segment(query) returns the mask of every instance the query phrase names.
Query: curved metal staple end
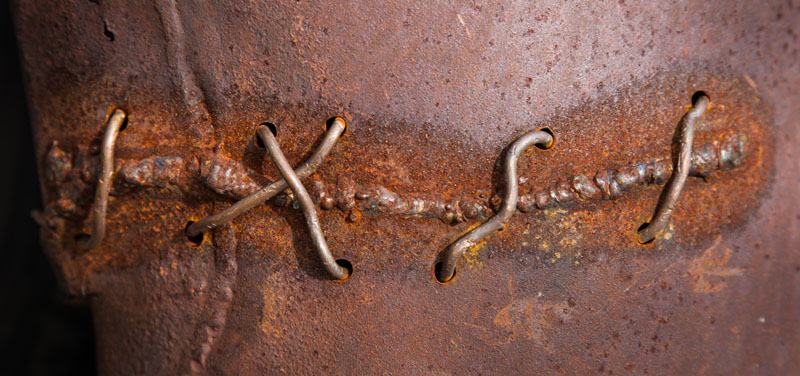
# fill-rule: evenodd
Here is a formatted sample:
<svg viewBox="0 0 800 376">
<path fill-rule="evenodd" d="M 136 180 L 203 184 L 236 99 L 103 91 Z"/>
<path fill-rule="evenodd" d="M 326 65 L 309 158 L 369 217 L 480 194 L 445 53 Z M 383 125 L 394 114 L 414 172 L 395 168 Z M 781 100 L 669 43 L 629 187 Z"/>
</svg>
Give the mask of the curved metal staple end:
<svg viewBox="0 0 800 376">
<path fill-rule="evenodd" d="M 677 167 L 672 179 L 666 188 L 666 194 L 663 201 L 657 208 L 652 220 L 645 224 L 645 226 L 639 230 L 637 234 L 639 242 L 643 244 L 652 241 L 666 226 L 687 179 L 691 165 L 692 146 L 696 122 L 705 112 L 708 107 L 710 100 L 706 95 L 699 95 L 692 107 L 686 114 L 682 120 L 681 138 L 679 145 L 680 149 Z"/>
<path fill-rule="evenodd" d="M 105 234 L 106 226 L 106 215 L 109 192 L 114 172 L 113 163 L 115 142 L 120 130 L 126 119 L 126 113 L 121 109 L 118 108 L 113 111 L 108 120 L 102 143 L 101 157 L 102 163 L 102 169 L 98 178 L 98 185 L 96 189 L 94 204 L 92 210 L 94 215 L 93 222 L 93 232 L 89 239 L 79 241 L 79 246 L 86 250 L 94 249 L 102 243 Z"/>
<path fill-rule="evenodd" d="M 247 211 L 264 203 L 288 187 L 285 179 L 280 179 L 244 198 L 222 211 L 191 224 L 186 230 L 186 235 L 191 238 L 213 229 L 232 220 Z M 294 171 L 299 179 L 304 179 L 312 174 L 323 162 L 347 127 L 344 119 L 337 117 L 332 121 L 322 142 L 312 156 Z"/>
<path fill-rule="evenodd" d="M 506 193 L 503 205 L 498 213 L 486 222 L 461 237 L 445 249 L 441 255 L 442 263 L 437 272 L 437 279 L 441 282 L 447 282 L 454 276 L 456 263 L 467 249 L 478 244 L 483 238 L 505 226 L 515 212 L 518 199 L 518 185 L 517 162 L 521 154 L 530 147 L 537 144 L 549 147 L 553 145 L 553 138 L 551 134 L 545 131 L 537 130 L 525 134 L 513 142 L 509 147 L 504 161 Z"/>
<path fill-rule="evenodd" d="M 257 134 L 264 144 L 272 160 L 295 195 L 303 211 L 313 244 L 327 271 L 334 279 L 343 280 L 349 277 L 350 273 L 347 269 L 339 265 L 333 257 L 325 240 L 314 205 L 311 198 L 283 154 L 277 141 L 268 127 L 264 125 L 260 125 L 257 129 Z"/>
</svg>

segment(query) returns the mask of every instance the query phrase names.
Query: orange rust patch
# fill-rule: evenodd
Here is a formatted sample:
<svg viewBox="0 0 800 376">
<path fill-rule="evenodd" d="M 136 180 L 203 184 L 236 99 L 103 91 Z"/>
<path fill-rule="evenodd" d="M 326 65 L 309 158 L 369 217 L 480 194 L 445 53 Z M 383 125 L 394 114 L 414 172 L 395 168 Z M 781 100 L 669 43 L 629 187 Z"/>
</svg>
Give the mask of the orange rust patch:
<svg viewBox="0 0 800 376">
<path fill-rule="evenodd" d="M 727 267 L 732 254 L 732 250 L 726 247 L 720 249 L 720 244 L 722 239 L 719 235 L 710 247 L 703 252 L 701 256 L 691 261 L 688 271 L 692 278 L 693 292 L 707 294 L 723 290 L 728 286 L 722 277 L 739 276 L 743 273 L 744 268 Z"/>
<path fill-rule="evenodd" d="M 277 324 L 284 308 L 287 304 L 287 300 L 275 286 L 279 286 L 281 282 L 276 274 L 271 274 L 265 281 L 262 289 L 263 297 L 263 303 L 259 325 L 262 332 L 266 335 L 276 338 L 281 338 L 282 335 L 280 325 Z"/>
</svg>

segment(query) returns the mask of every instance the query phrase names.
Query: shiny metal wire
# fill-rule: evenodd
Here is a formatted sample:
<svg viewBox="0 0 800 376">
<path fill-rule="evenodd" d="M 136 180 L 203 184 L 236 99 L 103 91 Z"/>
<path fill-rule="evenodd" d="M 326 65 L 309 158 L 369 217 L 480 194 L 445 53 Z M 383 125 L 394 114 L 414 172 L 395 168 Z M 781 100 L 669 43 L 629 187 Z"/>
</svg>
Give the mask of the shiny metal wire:
<svg viewBox="0 0 800 376">
<path fill-rule="evenodd" d="M 329 249 L 322 231 L 313 201 L 283 154 L 277 141 L 271 130 L 267 126 L 262 124 L 257 129 L 258 136 L 264 144 L 270 157 L 282 175 L 289 187 L 294 193 L 303 211 L 312 241 L 319 257 L 322 261 L 325 268 L 334 279 L 343 280 L 349 277 L 351 271 L 339 265 L 333 257 Z"/>
<path fill-rule="evenodd" d="M 692 153 L 692 146 L 696 122 L 705 112 L 710 102 L 708 96 L 701 94 L 696 99 L 692 107 L 686 114 L 681 121 L 682 129 L 680 130 L 681 136 L 679 143 L 679 157 L 676 169 L 673 173 L 673 177 L 665 188 L 666 192 L 664 198 L 658 206 L 651 221 L 645 224 L 643 228 L 639 229 L 637 233 L 638 239 L 640 243 L 647 243 L 655 239 L 658 234 L 665 228 L 687 179 L 691 167 Z"/>
<path fill-rule="evenodd" d="M 213 229 L 232 220 L 247 211 L 264 203 L 288 187 L 285 179 L 280 179 L 244 198 L 222 211 L 193 223 L 186 230 L 186 234 L 189 238 L 193 238 L 205 232 Z M 299 179 L 304 179 L 313 173 L 323 162 L 347 127 L 343 118 L 335 117 L 331 123 L 321 143 L 315 152 L 300 166 L 294 171 Z"/>
<path fill-rule="evenodd" d="M 102 243 L 106 230 L 106 216 L 109 193 L 114 171 L 114 151 L 116 139 L 127 117 L 126 113 L 122 110 L 118 108 L 112 112 L 107 122 L 102 142 L 101 157 L 102 168 L 98 178 L 98 182 L 95 194 L 94 204 L 92 209 L 93 215 L 93 228 L 91 236 L 87 239 L 83 239 L 78 242 L 79 246 L 86 250 L 94 249 Z"/>
<path fill-rule="evenodd" d="M 516 210 L 518 199 L 518 184 L 517 161 L 523 152 L 534 145 L 542 145 L 548 149 L 553 143 L 553 137 L 549 132 L 537 130 L 525 134 L 513 142 L 509 147 L 504 160 L 506 192 L 505 198 L 500 211 L 486 222 L 461 237 L 445 249 L 440 256 L 441 264 L 436 273 L 437 280 L 444 283 L 451 280 L 455 272 L 456 264 L 466 250 L 476 245 L 485 237 L 494 232 L 503 228 L 508 222 Z"/>
</svg>

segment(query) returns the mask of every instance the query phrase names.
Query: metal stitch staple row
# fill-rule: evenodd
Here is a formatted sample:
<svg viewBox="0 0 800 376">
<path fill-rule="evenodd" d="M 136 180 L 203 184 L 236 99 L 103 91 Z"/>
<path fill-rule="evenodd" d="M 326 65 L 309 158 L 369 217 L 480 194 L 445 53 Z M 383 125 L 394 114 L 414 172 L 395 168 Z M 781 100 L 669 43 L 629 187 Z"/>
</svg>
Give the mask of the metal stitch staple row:
<svg viewBox="0 0 800 376">
<path fill-rule="evenodd" d="M 326 269 L 333 278 L 344 281 L 351 271 L 340 265 L 333 257 L 327 245 L 312 200 L 300 181 L 312 173 L 321 164 L 345 129 L 344 119 L 334 118 L 320 146 L 295 172 L 286 160 L 274 135 L 266 125 L 260 125 L 257 130 L 258 139 L 264 144 L 270 157 L 278 168 L 283 178 L 241 200 L 226 210 L 188 226 L 186 232 L 190 238 L 228 222 L 245 211 L 265 202 L 288 187 L 294 192 L 304 213 L 314 246 Z M 504 160 L 506 196 L 500 211 L 489 220 L 461 237 L 444 250 L 440 255 L 441 262 L 437 265 L 436 276 L 440 282 L 447 282 L 454 276 L 456 263 L 467 249 L 477 245 L 483 238 L 505 226 L 514 214 L 518 198 L 518 185 L 517 162 L 522 153 L 534 145 L 553 146 L 553 136 L 546 131 L 538 130 L 527 133 L 516 140 L 509 147 Z M 691 165 L 692 145 L 696 122 L 705 112 L 709 105 L 710 99 L 702 93 L 694 100 L 693 107 L 683 117 L 680 124 L 679 157 L 674 174 L 665 188 L 663 198 L 658 204 L 653 218 L 637 231 L 639 242 L 646 243 L 652 241 L 666 226 L 687 179 Z M 123 110 L 115 109 L 109 117 L 103 139 L 101 152 L 102 168 L 98 181 L 93 208 L 93 233 L 89 238 L 78 242 L 83 249 L 93 249 L 102 243 L 106 229 L 106 215 L 109 193 L 114 171 L 113 161 L 115 141 L 127 117 Z"/>
<path fill-rule="evenodd" d="M 647 243 L 655 239 L 658 234 L 665 228 L 687 179 L 691 168 L 692 152 L 692 146 L 696 122 L 705 112 L 709 105 L 709 98 L 705 95 L 701 94 L 696 99 L 692 107 L 685 115 L 681 121 L 679 148 L 679 157 L 676 168 L 671 179 L 667 184 L 664 191 L 666 192 L 664 198 L 658 206 L 651 221 L 647 222 L 637 233 L 638 239 L 640 243 Z"/>
<path fill-rule="evenodd" d="M 436 279 L 443 283 L 450 281 L 454 277 L 456 264 L 466 250 L 479 244 L 481 240 L 493 232 L 502 229 L 508 222 L 514 213 L 518 197 L 518 180 L 516 164 L 520 154 L 533 145 L 538 144 L 543 144 L 549 147 L 553 140 L 551 135 L 542 131 L 533 131 L 522 136 L 511 144 L 504 160 L 506 187 L 506 196 L 499 212 L 489 220 L 461 237 L 445 249 L 440 255 L 441 260 L 436 269 Z M 691 168 L 692 150 L 692 145 L 696 122 L 705 112 L 709 104 L 709 98 L 702 93 L 694 101 L 692 109 L 688 111 L 681 121 L 679 148 L 679 158 L 675 173 L 665 189 L 664 199 L 658 206 L 652 220 L 647 223 L 637 232 L 638 240 L 642 243 L 647 243 L 653 240 L 665 227 L 676 204 Z"/>
<path fill-rule="evenodd" d="M 273 133 L 267 126 L 262 124 L 257 129 L 258 136 L 265 146 L 270 157 L 293 192 L 298 200 L 303 211 L 311 238 L 318 255 L 322 261 L 325 268 L 332 277 L 338 280 L 343 280 L 350 276 L 350 270 L 339 265 L 330 252 L 323 233 L 320 224 L 313 202 L 311 198 L 283 154 L 277 141 Z"/>
<path fill-rule="evenodd" d="M 232 220 L 242 214 L 255 207 L 264 203 L 288 187 L 286 179 L 280 179 L 240 200 L 231 206 L 220 212 L 193 223 L 187 227 L 186 234 L 189 238 L 193 238 L 205 232 L 213 229 Z M 321 143 L 315 152 L 300 166 L 294 171 L 299 179 L 303 179 L 311 175 L 323 162 L 347 127 L 344 119 L 337 117 L 332 120 Z"/>
<path fill-rule="evenodd" d="M 515 212 L 518 199 L 518 184 L 517 161 L 522 153 L 534 145 L 542 145 L 546 148 L 552 147 L 554 138 L 549 132 L 537 130 L 525 134 L 517 139 L 508 148 L 504 162 L 506 193 L 501 209 L 497 214 L 484 223 L 461 237 L 445 249 L 440 256 L 442 260 L 436 271 L 436 277 L 441 282 L 449 282 L 454 275 L 456 264 L 466 250 L 479 244 L 483 238 L 494 232 L 504 228 Z"/>
<path fill-rule="evenodd" d="M 122 110 L 118 108 L 112 112 L 107 122 L 102 142 L 101 151 L 101 157 L 102 169 L 98 178 L 98 182 L 96 190 L 94 203 L 92 208 L 93 216 L 93 231 L 88 239 L 83 239 L 79 241 L 79 246 L 86 250 L 94 249 L 102 243 L 106 230 L 106 216 L 110 187 L 112 182 L 114 170 L 114 151 L 116 139 L 127 117 L 126 113 Z"/>
</svg>

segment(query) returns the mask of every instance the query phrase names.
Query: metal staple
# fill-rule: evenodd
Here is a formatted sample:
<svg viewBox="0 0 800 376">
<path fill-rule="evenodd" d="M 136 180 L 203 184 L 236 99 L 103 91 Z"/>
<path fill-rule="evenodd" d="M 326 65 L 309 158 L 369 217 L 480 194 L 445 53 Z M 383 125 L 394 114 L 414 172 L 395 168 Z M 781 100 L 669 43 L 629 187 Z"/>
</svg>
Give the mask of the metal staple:
<svg viewBox="0 0 800 376">
<path fill-rule="evenodd" d="M 343 280 L 349 278 L 350 272 L 347 268 L 340 266 L 332 255 L 325 240 L 314 205 L 309 195 L 283 154 L 277 141 L 273 133 L 267 126 L 262 124 L 257 129 L 257 133 L 259 137 L 264 144 L 270 157 L 297 198 L 303 211 L 306 221 L 314 246 L 326 269 L 331 276 L 338 280 Z"/>
<path fill-rule="evenodd" d="M 186 236 L 192 238 L 226 223 L 241 214 L 265 202 L 287 188 L 293 191 L 303 211 L 313 244 L 327 271 L 334 279 L 343 280 L 348 278 L 352 270 L 334 259 L 327 245 L 313 201 L 300 180 L 313 173 L 322 163 L 345 130 L 345 121 L 338 117 L 332 120 L 320 145 L 310 158 L 294 171 L 282 152 L 274 134 L 274 125 L 266 123 L 257 126 L 257 137 L 283 177 L 242 199 L 227 209 L 189 225 L 186 230 Z M 456 264 L 466 250 L 478 244 L 488 235 L 505 227 L 516 210 L 520 199 L 519 195 L 517 162 L 522 153 L 534 145 L 538 145 L 545 149 L 553 145 L 554 139 L 549 130 L 537 130 L 526 133 L 509 145 L 504 160 L 505 196 L 500 210 L 487 221 L 459 238 L 441 253 L 435 271 L 437 280 L 443 283 L 450 281 L 455 274 Z M 638 240 L 642 243 L 651 242 L 665 227 L 675 206 L 692 167 L 692 145 L 696 123 L 709 106 L 710 98 L 701 92 L 697 95 L 692 107 L 683 117 L 680 124 L 679 157 L 676 168 L 664 191 L 663 198 L 657 206 L 654 216 L 637 231 Z M 93 208 L 93 233 L 89 238 L 80 240 L 79 245 L 86 250 L 96 248 L 103 240 L 106 229 L 106 215 L 109 193 L 114 172 L 114 147 L 116 139 L 128 116 L 122 109 L 115 109 L 109 117 L 103 138 L 101 154 L 102 168 L 98 180 Z"/>
<path fill-rule="evenodd" d="M 671 180 L 666 185 L 664 198 L 658 206 L 652 220 L 646 223 L 638 232 L 638 239 L 640 243 L 647 243 L 653 240 L 664 229 L 668 222 L 689 174 L 692 164 L 692 146 L 696 122 L 705 112 L 709 104 L 709 98 L 705 95 L 700 94 L 693 104 L 692 109 L 688 111 L 681 121 L 681 137 L 679 143 L 680 151 L 676 169 Z"/>
<path fill-rule="evenodd" d="M 442 261 L 436 272 L 437 279 L 443 283 L 451 280 L 455 272 L 456 263 L 467 249 L 478 244 L 483 238 L 505 226 L 515 212 L 518 199 L 518 184 L 517 161 L 523 152 L 534 145 L 543 145 L 546 149 L 553 145 L 553 136 L 545 131 L 537 130 L 525 134 L 517 139 L 509 147 L 504 162 L 505 174 L 506 194 L 500 211 L 486 222 L 461 237 L 445 249 L 441 256 Z"/>
<path fill-rule="evenodd" d="M 109 193 L 114 171 L 114 150 L 116 139 L 127 117 L 125 112 L 117 107 L 109 117 L 103 137 L 101 154 L 102 162 L 102 169 L 98 179 L 94 203 L 92 210 L 94 216 L 93 221 L 93 232 L 89 238 L 79 241 L 79 246 L 86 250 L 94 249 L 102 243 L 106 229 L 106 216 Z"/>
<path fill-rule="evenodd" d="M 264 203 L 288 187 L 286 179 L 280 179 L 244 198 L 222 211 L 193 223 L 186 230 L 187 237 L 192 238 L 228 222 L 247 211 Z M 304 179 L 313 173 L 322 163 L 346 129 L 346 123 L 341 117 L 337 117 L 332 120 L 322 142 L 313 155 L 294 171 L 299 179 Z"/>
</svg>

